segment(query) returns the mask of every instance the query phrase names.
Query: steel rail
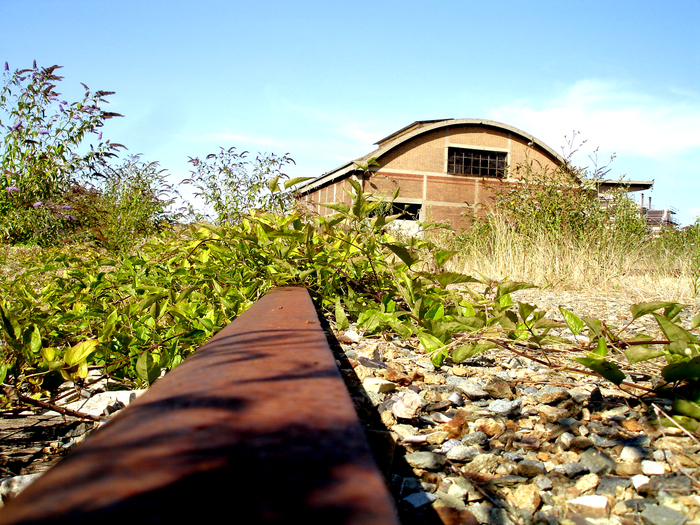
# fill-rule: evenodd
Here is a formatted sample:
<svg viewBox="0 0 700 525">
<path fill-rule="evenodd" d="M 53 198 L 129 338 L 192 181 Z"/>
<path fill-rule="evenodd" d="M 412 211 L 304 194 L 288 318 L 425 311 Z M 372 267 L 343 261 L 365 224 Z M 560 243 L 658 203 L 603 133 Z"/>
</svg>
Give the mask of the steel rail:
<svg viewBox="0 0 700 525">
<path fill-rule="evenodd" d="M 399 524 L 392 498 L 372 457 L 365 436 L 307 291 L 302 288 L 287 287 L 274 289 L 100 429 L 0 511 L 0 524 L 35 523 L 167 523 L 223 521 L 251 523 L 387 525 Z"/>
</svg>

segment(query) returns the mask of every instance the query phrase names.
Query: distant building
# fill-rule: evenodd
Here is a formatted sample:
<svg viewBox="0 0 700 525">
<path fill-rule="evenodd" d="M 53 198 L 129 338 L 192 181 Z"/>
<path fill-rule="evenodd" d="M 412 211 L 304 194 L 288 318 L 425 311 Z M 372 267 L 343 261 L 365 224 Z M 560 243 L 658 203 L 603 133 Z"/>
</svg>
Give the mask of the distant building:
<svg viewBox="0 0 700 525">
<path fill-rule="evenodd" d="M 350 198 L 343 189 L 351 189 L 347 181 L 351 177 L 360 182 L 364 192 L 373 193 L 378 198 L 390 197 L 398 187 L 400 191 L 396 204 L 405 212 L 405 219 L 446 222 L 456 229 L 468 226 L 471 217 L 483 215 L 503 184 L 513 184 L 525 175 L 524 167 L 528 165 L 539 171 L 557 172 L 563 177 L 576 177 L 568 170 L 565 159 L 540 140 L 512 126 L 484 119 L 445 119 L 417 121 L 378 141 L 376 150 L 324 174 L 299 187 L 300 198 L 321 215 L 331 215 L 334 211 L 319 205 L 323 203 L 341 201 L 349 203 Z M 638 191 L 652 187 L 653 181 L 600 181 L 600 191 L 604 193 L 614 187 L 629 187 L 628 191 Z M 378 166 L 371 166 L 365 174 L 356 165 L 366 164 L 372 158 L 376 159 Z"/>
</svg>

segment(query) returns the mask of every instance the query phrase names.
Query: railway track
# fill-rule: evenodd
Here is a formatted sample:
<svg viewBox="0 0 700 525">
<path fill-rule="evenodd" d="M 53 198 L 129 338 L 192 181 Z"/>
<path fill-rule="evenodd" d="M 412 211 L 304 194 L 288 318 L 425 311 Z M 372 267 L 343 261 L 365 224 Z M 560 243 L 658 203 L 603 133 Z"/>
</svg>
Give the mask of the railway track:
<svg viewBox="0 0 700 525">
<path fill-rule="evenodd" d="M 371 454 L 367 441 L 313 305 L 306 289 L 288 287 L 274 289 L 102 428 L 0 511 L 0 524 L 37 523 L 167 523 L 228 521 L 250 523 L 389 525 L 399 523 L 393 501 Z"/>
</svg>

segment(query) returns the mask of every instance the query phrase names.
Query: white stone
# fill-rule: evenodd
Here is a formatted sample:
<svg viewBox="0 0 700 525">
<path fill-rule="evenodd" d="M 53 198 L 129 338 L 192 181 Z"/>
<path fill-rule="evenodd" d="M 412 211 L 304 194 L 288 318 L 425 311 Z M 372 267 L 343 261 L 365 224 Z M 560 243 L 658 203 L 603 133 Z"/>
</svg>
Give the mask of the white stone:
<svg viewBox="0 0 700 525">
<path fill-rule="evenodd" d="M 636 463 L 642 460 L 645 456 L 644 451 L 637 447 L 625 446 L 620 453 L 620 460 L 624 462 Z"/>
<path fill-rule="evenodd" d="M 392 406 L 392 412 L 396 417 L 406 419 L 411 419 L 417 416 L 420 412 L 422 404 L 420 396 L 416 393 L 412 391 L 408 391 L 401 394 L 400 400 Z"/>
<path fill-rule="evenodd" d="M 448 489 L 447 493 L 452 496 L 464 500 L 468 494 L 468 490 L 465 488 L 453 483 Z"/>
<path fill-rule="evenodd" d="M 344 334 L 347 339 L 354 343 L 360 342 L 361 338 L 361 337 L 357 331 L 353 330 L 347 330 Z"/>
<path fill-rule="evenodd" d="M 591 495 L 586 496 L 582 496 L 571 500 L 567 502 L 567 508 L 569 515 L 583 515 L 593 517 L 607 517 L 609 513 L 609 501 L 605 496 Z"/>
<path fill-rule="evenodd" d="M 34 474 L 23 475 L 7 478 L 0 479 L 0 502 L 5 502 L 15 497 L 41 475 L 39 472 Z"/>
<path fill-rule="evenodd" d="M 132 390 L 112 391 L 102 392 L 97 394 L 86 400 L 80 400 L 66 405 L 64 407 L 94 416 L 101 416 L 106 408 L 118 402 L 126 406 L 132 402 L 146 390 L 144 388 L 139 390 Z"/>
<path fill-rule="evenodd" d="M 641 464 L 643 474 L 647 476 L 654 475 L 663 475 L 665 472 L 665 468 L 663 464 L 655 461 L 643 460 Z"/>
<path fill-rule="evenodd" d="M 396 384 L 392 382 L 376 377 L 366 377 L 362 382 L 364 388 L 369 392 L 383 393 L 392 391 L 396 388 Z"/>
<path fill-rule="evenodd" d="M 635 475 L 630 478 L 632 482 L 635 489 L 636 490 L 637 490 L 644 485 L 650 482 L 650 478 L 645 475 Z"/>
</svg>

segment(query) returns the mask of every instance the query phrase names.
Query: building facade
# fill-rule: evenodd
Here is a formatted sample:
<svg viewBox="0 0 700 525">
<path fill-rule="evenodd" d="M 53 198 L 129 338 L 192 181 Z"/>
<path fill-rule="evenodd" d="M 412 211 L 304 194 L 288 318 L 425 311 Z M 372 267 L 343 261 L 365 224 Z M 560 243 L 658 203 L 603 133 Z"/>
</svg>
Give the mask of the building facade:
<svg viewBox="0 0 700 525">
<path fill-rule="evenodd" d="M 343 189 L 351 189 L 347 179 L 352 177 L 360 183 L 364 192 L 372 193 L 377 199 L 389 197 L 398 189 L 397 207 L 405 211 L 404 219 L 448 223 L 456 229 L 468 226 L 473 217 L 483 215 L 493 201 L 494 196 L 503 184 L 515 184 L 526 175 L 527 165 L 539 173 L 556 173 L 562 177 L 572 177 L 564 158 L 538 139 L 512 126 L 484 119 L 446 119 L 415 122 L 376 142 L 377 149 L 360 158 L 343 165 L 299 187 L 300 197 L 312 210 L 322 215 L 332 214 L 333 210 L 324 207 L 320 204 L 339 201 L 350 203 L 350 198 Z M 370 159 L 375 159 L 377 165 L 371 165 L 367 171 L 358 170 L 358 165 L 366 165 Z"/>
</svg>

